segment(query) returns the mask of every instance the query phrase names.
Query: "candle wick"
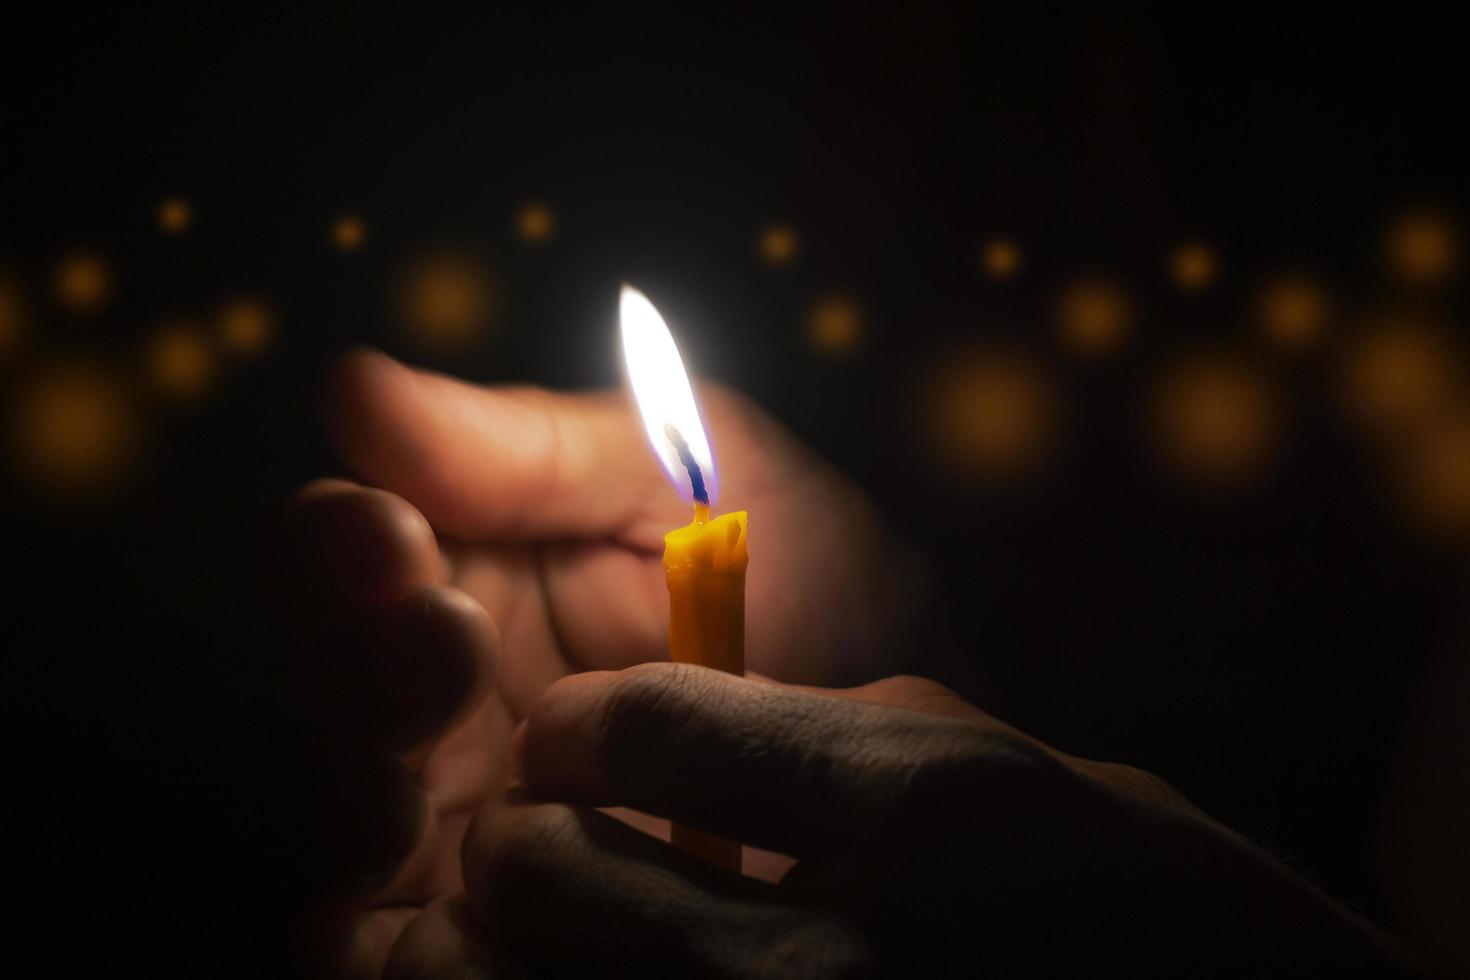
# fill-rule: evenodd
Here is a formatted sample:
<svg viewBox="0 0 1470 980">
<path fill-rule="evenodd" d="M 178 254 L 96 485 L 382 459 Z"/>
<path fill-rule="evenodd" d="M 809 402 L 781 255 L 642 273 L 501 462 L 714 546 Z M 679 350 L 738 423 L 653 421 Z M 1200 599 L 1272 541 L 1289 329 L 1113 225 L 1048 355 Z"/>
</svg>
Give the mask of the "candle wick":
<svg viewBox="0 0 1470 980">
<path fill-rule="evenodd" d="M 689 473 L 693 499 L 698 503 L 709 505 L 709 499 L 702 473 L 698 463 L 694 458 L 685 439 L 676 427 L 667 423 L 664 428 L 665 434 L 675 448 L 681 462 Z"/>
</svg>

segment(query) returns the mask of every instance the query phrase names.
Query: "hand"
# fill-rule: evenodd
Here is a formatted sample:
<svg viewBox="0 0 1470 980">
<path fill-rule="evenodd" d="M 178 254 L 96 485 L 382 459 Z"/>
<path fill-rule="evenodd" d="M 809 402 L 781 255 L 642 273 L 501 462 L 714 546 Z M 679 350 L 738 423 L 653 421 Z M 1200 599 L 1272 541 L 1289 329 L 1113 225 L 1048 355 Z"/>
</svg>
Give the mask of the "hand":
<svg viewBox="0 0 1470 980">
<path fill-rule="evenodd" d="M 328 735 L 320 820 L 338 877 L 355 878 L 363 897 L 345 915 L 339 962 L 345 973 L 375 976 L 398 931 L 426 903 L 460 888 L 459 844 L 475 807 L 507 781 L 509 736 L 548 684 L 570 673 L 666 659 L 667 598 L 660 558 L 664 532 L 689 522 L 692 512 L 667 483 L 647 444 L 633 405 L 623 394 L 562 395 L 531 388 L 491 389 L 404 367 L 377 353 L 354 353 L 338 367 L 328 397 L 328 435 L 359 483 L 322 479 L 302 490 L 292 516 L 295 580 L 310 641 L 300 661 L 303 713 Z M 751 668 L 781 679 L 824 683 L 873 675 L 912 601 L 917 568 L 889 544 L 866 498 L 753 405 L 727 390 L 709 385 L 698 392 L 721 468 L 718 510 L 750 510 L 747 656 Z"/>
<path fill-rule="evenodd" d="M 1033 740 L 922 678 L 895 678 L 852 690 L 820 692 L 742 679 L 687 665 L 650 664 L 623 671 L 567 677 L 547 690 L 516 738 L 524 783 L 480 809 L 463 851 L 468 898 L 437 903 L 404 932 L 388 971 L 394 977 L 460 976 L 486 962 L 514 976 L 604 975 L 756 977 L 1141 975 L 1148 976 L 1383 976 L 1408 971 L 1393 943 L 1240 838 L 1202 815 L 1159 779 L 1136 769 L 1074 758 Z M 631 806 L 800 858 L 800 864 L 777 886 L 708 866 L 591 808 Z"/>
</svg>

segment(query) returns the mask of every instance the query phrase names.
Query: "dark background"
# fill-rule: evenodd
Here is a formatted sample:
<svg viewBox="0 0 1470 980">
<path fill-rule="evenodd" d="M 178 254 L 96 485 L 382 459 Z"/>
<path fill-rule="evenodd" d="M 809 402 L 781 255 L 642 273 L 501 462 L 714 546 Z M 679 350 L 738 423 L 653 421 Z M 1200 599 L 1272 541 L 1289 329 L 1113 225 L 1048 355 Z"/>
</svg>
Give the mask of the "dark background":
<svg viewBox="0 0 1470 980">
<path fill-rule="evenodd" d="M 64 959 L 206 956 L 210 972 L 273 962 L 310 875 L 291 820 L 301 773 L 271 683 L 281 641 L 272 602 L 272 529 L 292 488 L 334 466 L 316 428 L 318 383 L 334 351 L 361 342 L 474 379 L 588 387 L 619 382 L 613 327 L 617 284 L 628 279 L 655 298 L 697 369 L 747 391 L 871 491 L 884 513 L 932 554 L 963 646 L 996 684 L 999 714 L 1062 749 L 1157 770 L 1208 811 L 1279 852 L 1337 896 L 1391 921 L 1376 840 L 1395 749 L 1420 673 L 1451 627 L 1466 549 L 1407 527 L 1375 458 L 1336 409 L 1324 357 L 1286 360 L 1250 346 L 1249 296 L 1264 275 L 1306 267 L 1328 284 L 1341 307 L 1368 310 L 1397 296 L 1380 263 L 1379 235 L 1404 206 L 1454 216 L 1463 202 L 1461 45 L 1445 25 L 1230 17 L 1009 24 L 987 11 L 909 8 L 701 18 L 631 11 L 371 18 L 367 14 L 76 18 L 7 32 L 0 175 L 0 265 L 32 296 L 28 333 L 0 356 L 8 412 L 28 377 L 68 358 L 98 358 L 130 373 L 159 316 L 203 314 L 238 289 L 268 296 L 279 326 L 264 356 L 217 373 L 206 396 L 182 407 L 141 396 L 146 434 L 125 482 L 82 503 L 36 485 L 19 464 L 7 468 L 4 530 L 9 578 L 0 680 L 11 764 L 2 829 L 28 937 Z M 924 456 L 913 410 L 933 366 L 953 345 L 998 336 L 1032 352 L 1064 393 L 1060 441 L 1039 473 L 993 485 L 955 479 Z M 1250 356 L 1286 406 L 1283 447 L 1260 482 L 1232 492 L 1182 488 L 1140 438 L 1140 393 L 1171 353 L 1204 341 Z M 392 287 L 415 256 L 447 246 L 475 255 L 495 285 L 491 328 L 453 353 L 418 346 L 395 314 Z M 1138 313 L 1126 347 L 1101 362 L 1073 358 L 1057 343 L 1049 312 L 1060 283 L 1093 269 L 1125 282 Z M 74 316 L 45 298 L 51 264 L 78 246 L 107 255 L 115 285 L 103 312 Z M 835 288 L 865 311 L 866 342 L 847 357 L 812 349 L 801 326 L 808 302 Z M 1198 237 L 1220 255 L 1221 278 L 1203 295 L 1181 295 L 1164 270 L 1170 247 Z M 537 249 L 516 239 L 511 215 L 527 199 L 555 208 L 556 237 Z M 981 275 L 975 253 L 994 234 L 1022 244 L 1022 270 L 1004 282 Z M 755 238 L 773 220 L 800 232 L 798 260 L 779 269 L 759 260 Z M 154 208 L 175 193 L 194 209 L 187 235 L 160 235 Z M 346 212 L 363 216 L 369 237 L 352 253 L 333 248 L 328 225 Z M 1432 300 L 1453 321 L 1454 287 Z"/>
</svg>

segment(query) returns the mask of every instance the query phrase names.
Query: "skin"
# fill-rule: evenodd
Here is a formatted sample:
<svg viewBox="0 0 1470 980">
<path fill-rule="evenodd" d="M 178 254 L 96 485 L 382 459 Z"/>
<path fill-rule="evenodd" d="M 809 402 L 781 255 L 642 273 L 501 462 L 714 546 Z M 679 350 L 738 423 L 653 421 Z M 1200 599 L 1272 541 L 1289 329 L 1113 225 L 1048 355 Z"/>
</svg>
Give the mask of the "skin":
<svg viewBox="0 0 1470 980">
<path fill-rule="evenodd" d="M 905 573 L 863 497 L 741 398 L 704 388 L 701 404 L 720 458 L 725 507 L 751 511 L 748 661 L 765 677 L 741 678 L 663 661 L 667 610 L 660 559 L 662 532 L 687 520 L 688 510 L 658 472 L 630 405 L 617 396 L 476 388 L 358 352 L 340 365 L 329 397 L 331 438 L 359 483 L 325 479 L 303 489 L 291 521 L 303 621 L 297 696 L 332 764 L 323 768 L 323 861 L 339 872 L 344 890 L 326 912 L 330 971 L 347 976 L 425 977 L 613 975 L 760 977 L 1115 974 L 1188 976 L 1387 975 L 1412 972 L 1395 943 L 1189 804 L 1158 778 L 1127 766 L 1077 759 L 1027 737 L 930 681 L 903 676 L 856 688 L 815 687 L 874 672 L 904 635 Z M 761 880 L 711 867 L 608 814 L 610 809 L 678 820 L 788 858 Z"/>
<path fill-rule="evenodd" d="M 322 479 L 302 488 L 288 521 L 287 545 L 303 643 L 294 663 L 293 687 L 301 715 L 317 733 L 322 768 L 333 773 L 318 802 L 320 847 L 330 851 L 328 890 L 344 896 L 326 911 L 332 970 L 344 976 L 377 976 L 401 930 L 428 904 L 463 890 L 459 847 L 476 808 L 508 784 L 510 735 L 549 684 L 569 674 L 666 659 L 667 597 L 661 564 L 663 533 L 690 521 L 691 511 L 659 469 L 627 393 L 560 394 L 532 388 L 482 388 L 402 365 L 374 351 L 347 354 L 332 373 L 326 400 L 326 433 L 353 479 Z M 827 683 L 872 674 L 893 644 L 920 570 L 890 541 L 864 496 L 745 398 L 717 386 L 702 386 L 697 395 L 721 467 L 718 512 L 743 508 L 751 512 L 747 660 L 753 670 L 789 681 Z"/>
</svg>

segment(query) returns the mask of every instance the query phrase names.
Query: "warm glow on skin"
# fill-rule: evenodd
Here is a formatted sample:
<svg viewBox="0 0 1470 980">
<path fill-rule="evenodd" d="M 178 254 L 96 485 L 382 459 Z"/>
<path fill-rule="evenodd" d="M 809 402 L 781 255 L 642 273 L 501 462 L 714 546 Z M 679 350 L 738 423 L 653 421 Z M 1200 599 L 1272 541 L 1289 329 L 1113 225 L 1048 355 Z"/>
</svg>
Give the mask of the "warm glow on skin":
<svg viewBox="0 0 1470 980">
<path fill-rule="evenodd" d="M 111 274 L 106 260 L 96 253 L 80 251 L 67 255 L 58 262 L 53 271 L 52 284 L 54 294 L 59 305 L 69 313 L 94 313 L 108 301 L 111 287 Z"/>
<path fill-rule="evenodd" d="M 1020 249 L 1013 241 L 1006 239 L 994 239 L 986 244 L 980 253 L 980 266 L 985 275 L 992 279 L 1000 280 L 1013 278 L 1019 271 L 1022 259 Z"/>
<path fill-rule="evenodd" d="M 807 314 L 806 331 L 809 343 L 819 353 L 836 356 L 851 354 L 861 346 L 864 340 L 866 322 L 862 309 L 850 298 L 842 294 L 832 294 L 818 298 L 810 307 Z"/>
<path fill-rule="evenodd" d="M 718 477 L 711 449 L 680 353 L 662 316 L 643 293 L 625 284 L 620 295 L 620 333 L 625 366 L 649 443 L 672 483 L 686 500 L 691 500 L 690 475 L 669 430 L 681 437 L 702 475 L 710 503 L 718 500 Z"/>
<path fill-rule="evenodd" d="M 787 266 L 796 260 L 799 249 L 799 241 L 796 232 L 791 226 L 783 224 L 772 224 L 761 231 L 758 241 L 758 254 L 766 264 L 774 266 Z"/>
<path fill-rule="evenodd" d="M 482 338 L 489 328 L 493 312 L 495 293 L 490 274 L 480 261 L 470 255 L 457 252 L 437 252 L 423 256 L 410 266 L 400 282 L 398 292 L 398 310 L 406 331 L 413 341 L 423 348 L 438 351 L 455 351 L 467 349 Z"/>
<path fill-rule="evenodd" d="M 172 197 L 164 200 L 159 204 L 156 215 L 158 227 L 163 233 L 174 236 L 184 235 L 191 227 L 193 215 L 189 202 L 181 198 Z"/>
<path fill-rule="evenodd" d="M 548 243 L 554 236 L 556 231 L 556 215 L 549 206 L 538 202 L 528 202 L 518 209 L 515 216 L 515 228 L 518 238 L 527 245 L 538 246 Z"/>
<path fill-rule="evenodd" d="M 331 225 L 330 234 L 333 244 L 340 250 L 346 252 L 357 251 L 365 244 L 367 236 L 367 228 L 363 219 L 354 215 L 341 215 Z"/>
<path fill-rule="evenodd" d="M 1064 345 L 1073 352 L 1087 356 L 1100 356 L 1114 352 L 1125 342 L 1131 329 L 1131 302 L 1120 286 L 1110 280 L 1098 277 L 1089 277 L 1075 281 L 1064 288 L 1057 304 L 1057 317 Z"/>
</svg>

